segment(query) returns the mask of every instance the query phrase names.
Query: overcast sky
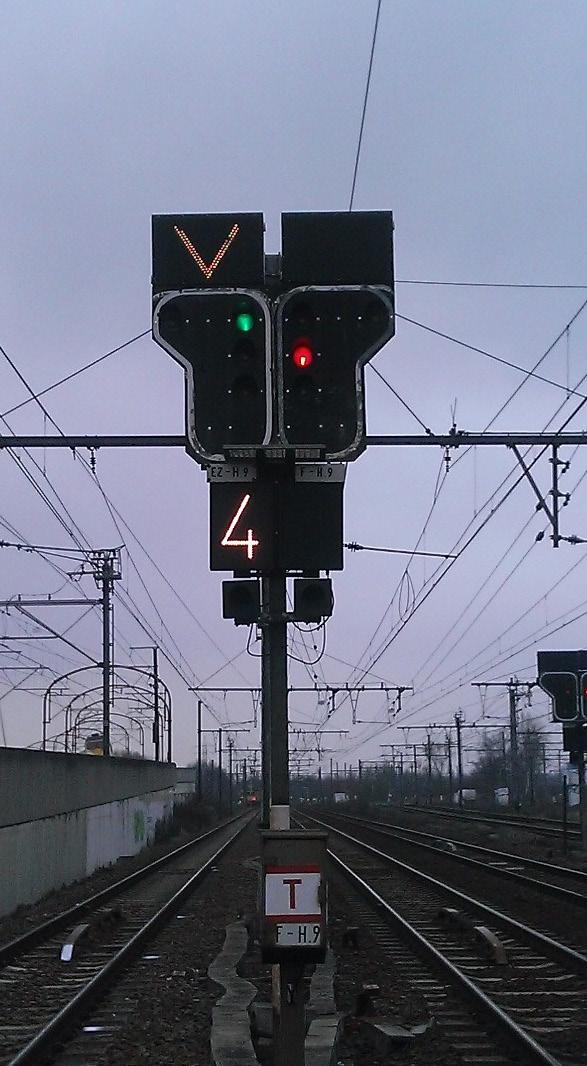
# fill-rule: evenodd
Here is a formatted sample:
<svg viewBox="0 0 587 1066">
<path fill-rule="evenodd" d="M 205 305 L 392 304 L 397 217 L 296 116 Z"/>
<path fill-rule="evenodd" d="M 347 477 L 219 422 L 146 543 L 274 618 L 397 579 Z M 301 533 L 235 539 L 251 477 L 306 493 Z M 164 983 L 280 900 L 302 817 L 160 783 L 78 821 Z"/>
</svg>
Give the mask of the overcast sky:
<svg viewBox="0 0 587 1066">
<path fill-rule="evenodd" d="M 220 0 L 21 2 L 2 8 L 1 89 L 0 344 L 33 390 L 40 390 L 150 328 L 150 216 L 162 212 L 263 211 L 267 223 L 266 251 L 278 251 L 280 212 L 348 209 L 376 9 L 375 0 Z M 568 0 L 382 0 L 354 205 L 355 210 L 394 210 L 398 318 L 396 335 L 374 362 L 426 427 L 446 433 L 454 419 L 461 429 L 537 430 L 562 426 L 582 400 L 587 309 L 564 331 L 587 297 L 586 5 Z M 318 664 L 291 663 L 293 684 L 388 683 L 414 686 L 391 725 L 381 696 L 361 696 L 354 725 L 348 700 L 327 723 L 349 733 L 323 735 L 324 765 L 380 758 L 382 744 L 423 738 L 400 726 L 449 722 L 459 708 L 469 723 L 485 714 L 506 718 L 507 693 L 493 688 L 484 704 L 471 681 L 536 677 L 536 648 L 584 647 L 584 545 L 552 547 L 531 489 L 525 481 L 488 517 L 514 481 L 515 458 L 502 447 L 455 453 L 447 474 L 440 449 L 371 449 L 349 468 L 345 498 L 345 538 L 366 545 L 409 549 L 417 545 L 427 551 L 458 552 L 486 519 L 484 527 L 449 570 L 434 560 L 414 559 L 402 581 L 407 556 L 347 552 L 345 572 L 334 576 L 336 607 Z M 117 663 L 147 663 L 150 654 L 129 648 L 160 643 L 162 675 L 174 695 L 177 762 L 195 758 L 195 698 L 188 685 L 258 685 L 260 664 L 247 653 L 247 632 L 221 619 L 220 575 L 208 573 L 207 486 L 199 466 L 179 451 L 100 451 L 95 478 L 67 451 L 1 454 L 0 538 L 8 542 L 67 547 L 75 520 L 78 542 L 95 548 L 125 544 L 115 609 Z M 43 397 L 47 411 L 65 433 L 182 433 L 183 381 L 181 368 L 147 336 Z M 6 744 L 39 744 L 42 691 L 58 675 L 90 661 L 64 642 L 26 639 L 0 647 L 1 703 Z M 68 582 L 76 563 L 59 560 L 60 573 L 42 555 L 1 550 L 2 598 L 96 595 L 91 576 Z M 100 659 L 100 616 L 81 607 L 30 609 L 93 658 Z M 420 432 L 419 424 L 368 369 L 368 420 L 371 433 Z M 560 484 L 572 497 L 562 514 L 562 533 L 587 536 L 587 451 L 568 449 L 570 468 Z M 205 728 L 252 717 L 249 698 L 208 696 Z M 53 432 L 37 403 L 6 416 L 1 432 Z M 6 359 L 0 357 L 1 414 L 28 398 L 26 389 Z M 564 387 L 546 384 L 426 330 L 423 325 L 529 370 L 562 333 L 538 372 Z M 291 718 L 310 730 L 326 716 L 313 694 L 291 698 Z M 33 636 L 42 630 L 13 609 L 0 617 L 0 634 Z M 294 655 L 307 661 L 322 651 L 322 635 L 292 632 Z M 577 288 L 509 288 L 419 284 L 415 281 L 570 286 Z M 546 454 L 533 469 L 538 484 L 548 492 L 551 468 Z M 547 722 L 545 697 L 535 697 L 534 712 Z M 293 745 L 315 747 L 317 734 L 309 732 Z M 585 407 L 568 428 L 583 429 Z M 491 422 L 519 384 L 521 388 L 495 422 Z M 257 732 L 239 738 L 254 747 Z"/>
</svg>

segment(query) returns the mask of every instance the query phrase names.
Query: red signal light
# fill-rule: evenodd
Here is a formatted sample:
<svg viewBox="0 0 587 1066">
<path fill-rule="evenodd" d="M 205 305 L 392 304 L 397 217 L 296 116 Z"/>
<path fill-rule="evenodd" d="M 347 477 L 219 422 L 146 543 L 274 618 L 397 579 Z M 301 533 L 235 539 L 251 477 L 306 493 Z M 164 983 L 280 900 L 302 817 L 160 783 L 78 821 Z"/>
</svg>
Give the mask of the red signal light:
<svg viewBox="0 0 587 1066">
<path fill-rule="evenodd" d="M 300 369 L 306 369 L 310 367 L 314 358 L 314 354 L 310 345 L 305 341 L 297 341 L 294 345 L 292 351 L 292 359 L 295 366 Z"/>
</svg>

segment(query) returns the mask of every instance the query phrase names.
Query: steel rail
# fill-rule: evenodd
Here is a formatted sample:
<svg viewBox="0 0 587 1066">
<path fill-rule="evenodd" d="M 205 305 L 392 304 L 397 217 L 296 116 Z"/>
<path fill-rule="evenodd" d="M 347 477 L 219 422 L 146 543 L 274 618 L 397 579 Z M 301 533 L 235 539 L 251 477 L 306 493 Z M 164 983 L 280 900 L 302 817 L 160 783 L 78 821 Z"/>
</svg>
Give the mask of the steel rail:
<svg viewBox="0 0 587 1066">
<path fill-rule="evenodd" d="M 52 935 L 88 909 L 102 904 L 112 897 L 129 889 L 138 882 L 146 878 L 187 850 L 209 838 L 243 816 L 240 814 L 225 821 L 123 878 L 82 901 L 63 911 L 23 934 L 0 946 L 0 966 L 6 965 L 23 951 L 28 950 Z"/>
<path fill-rule="evenodd" d="M 515 932 L 527 941 L 561 960 L 582 976 L 587 976 L 587 955 L 577 951 L 473 897 L 389 855 L 328 823 L 309 815 L 303 816 L 342 837 L 354 845 L 375 856 L 386 864 L 400 869 L 444 894 L 504 925 Z"/>
<path fill-rule="evenodd" d="M 398 928 L 403 937 L 415 943 L 420 952 L 455 983 L 489 1021 L 506 1033 L 508 1038 L 525 1054 L 523 1061 L 541 1066 L 561 1066 L 560 1061 L 552 1056 L 523 1029 L 519 1026 L 470 979 L 388 903 L 366 882 L 328 848 L 328 855 L 331 860 L 355 886 L 384 915 L 388 922 Z"/>
<path fill-rule="evenodd" d="M 81 1019 L 90 1005 L 103 995 L 112 979 L 130 962 L 142 947 L 164 922 L 169 915 L 176 912 L 178 906 L 189 896 L 217 862 L 250 823 L 250 818 L 234 832 L 229 839 L 205 863 L 138 931 L 35 1036 L 6 1066 L 37 1066 L 57 1040 L 66 1031 L 78 1028 Z"/>
<path fill-rule="evenodd" d="M 421 837 L 446 841 L 473 851 L 503 859 L 519 862 L 560 875 L 581 879 L 587 882 L 587 872 L 576 868 L 563 866 L 531 857 L 489 848 L 471 842 L 417 830 L 385 821 L 379 821 L 375 823 L 367 823 L 387 827 Z M 343 817 L 358 821 L 368 821 L 357 816 L 341 815 Z"/>
<path fill-rule="evenodd" d="M 525 829 L 541 833 L 560 836 L 564 833 L 561 823 L 554 820 L 533 820 L 522 816 L 518 817 L 510 815 L 492 815 L 487 813 L 475 814 L 469 810 L 467 814 L 445 809 L 430 807 L 423 808 L 416 805 L 403 804 L 401 809 L 420 812 L 424 810 L 431 816 L 444 817 L 474 823 L 501 825 L 503 827 Z M 570 837 L 581 838 L 581 833 L 577 822 L 570 822 L 567 832 Z"/>
<path fill-rule="evenodd" d="M 374 832 L 409 845 L 429 851 L 465 865 L 477 867 L 501 877 L 519 882 L 525 885 L 539 889 L 545 894 L 549 894 L 587 909 L 587 895 L 552 883 L 528 876 L 522 873 L 501 868 L 466 855 L 450 852 L 419 840 L 412 840 L 392 830 L 397 828 L 408 833 L 413 832 L 418 836 L 433 839 L 448 839 L 397 827 L 382 828 L 367 820 L 345 815 L 333 814 L 332 817 L 337 817 L 366 826 Z M 508 853 L 493 852 L 489 849 L 479 847 L 479 850 L 488 854 L 502 856 Z M 509 861 L 526 862 L 523 857 L 508 855 Z M 449 842 L 469 847 L 467 843 L 456 840 Z M 550 869 L 567 872 L 565 867 L 553 867 Z M 582 871 L 576 872 L 587 880 L 587 874 Z M 540 863 L 541 866 L 549 867 L 548 863 Z"/>
</svg>

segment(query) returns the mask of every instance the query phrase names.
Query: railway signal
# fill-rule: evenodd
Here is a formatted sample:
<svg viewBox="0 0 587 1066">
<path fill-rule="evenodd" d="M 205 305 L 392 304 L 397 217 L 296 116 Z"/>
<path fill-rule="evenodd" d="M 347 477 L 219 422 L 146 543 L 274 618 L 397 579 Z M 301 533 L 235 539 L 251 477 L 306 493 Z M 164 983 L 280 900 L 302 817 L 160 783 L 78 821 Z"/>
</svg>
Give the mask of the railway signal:
<svg viewBox="0 0 587 1066">
<path fill-rule="evenodd" d="M 188 449 L 203 463 L 221 461 L 232 446 L 261 447 L 269 443 L 272 431 L 271 362 L 271 314 L 264 292 L 263 215 L 167 215 L 153 217 L 153 337 L 184 367 L 186 382 L 186 430 Z"/>
<path fill-rule="evenodd" d="M 164 296 L 158 303 L 154 319 L 154 338 L 185 367 L 187 378 L 187 427 L 189 443 L 197 456 L 206 462 L 220 461 L 231 446 L 261 447 L 269 442 L 271 434 L 270 341 L 270 313 L 266 302 L 260 294 L 245 290 L 208 290 L 201 292 L 183 292 Z"/>
<path fill-rule="evenodd" d="M 553 708 L 553 716 L 555 720 L 565 722 L 573 721 L 577 719 L 579 711 L 579 702 L 578 679 L 576 674 L 564 671 L 553 671 L 540 674 L 539 679 L 539 686 L 551 697 Z"/>
<path fill-rule="evenodd" d="M 393 307 L 388 293 L 371 286 L 348 286 L 344 287 L 299 287 L 285 294 L 277 307 L 277 366 L 279 389 L 279 435 L 288 446 L 317 446 L 329 460 L 353 458 L 362 450 L 365 431 L 364 366 L 393 334 Z"/>
<path fill-rule="evenodd" d="M 282 294 L 276 309 L 276 366 L 279 438 L 290 448 L 315 447 L 326 459 L 353 460 L 363 451 L 365 431 L 364 366 L 394 334 L 393 271 L 392 246 L 393 224 L 390 212 L 286 214 L 282 216 Z"/>
<path fill-rule="evenodd" d="M 540 686 L 552 699 L 553 717 L 555 721 L 570 722 L 582 719 L 587 721 L 587 650 L 571 650 L 569 651 L 546 651 L 537 653 L 538 682 Z"/>
</svg>

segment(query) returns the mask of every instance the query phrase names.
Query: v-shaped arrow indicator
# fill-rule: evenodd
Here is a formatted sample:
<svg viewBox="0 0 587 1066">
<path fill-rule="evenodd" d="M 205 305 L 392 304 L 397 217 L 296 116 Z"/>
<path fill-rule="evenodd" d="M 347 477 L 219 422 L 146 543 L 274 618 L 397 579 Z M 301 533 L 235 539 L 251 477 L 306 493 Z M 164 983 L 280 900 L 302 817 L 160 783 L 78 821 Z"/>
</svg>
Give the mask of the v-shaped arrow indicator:
<svg viewBox="0 0 587 1066">
<path fill-rule="evenodd" d="M 206 263 L 184 230 L 175 225 L 174 229 L 179 238 L 207 280 L 209 280 L 238 234 L 239 230 L 239 226 L 235 223 L 213 258 L 209 264 Z"/>
</svg>

